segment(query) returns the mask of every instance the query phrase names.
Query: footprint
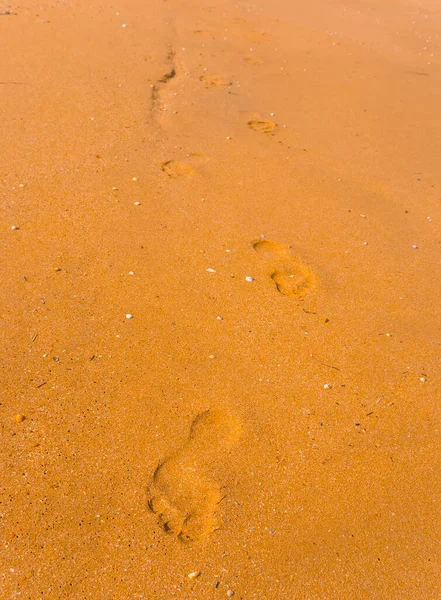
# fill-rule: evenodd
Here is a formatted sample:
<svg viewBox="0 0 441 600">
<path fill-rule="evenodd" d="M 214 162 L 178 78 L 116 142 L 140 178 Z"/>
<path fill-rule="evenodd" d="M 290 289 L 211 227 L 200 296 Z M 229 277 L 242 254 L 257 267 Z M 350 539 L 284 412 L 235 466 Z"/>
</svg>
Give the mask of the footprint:
<svg viewBox="0 0 441 600">
<path fill-rule="evenodd" d="M 195 174 L 195 170 L 190 164 L 174 160 L 170 160 L 162 164 L 162 170 L 171 178 L 175 178 L 183 176 L 190 176 Z"/>
<path fill-rule="evenodd" d="M 211 31 L 207 30 L 195 30 L 194 29 L 193 34 L 204 37 L 214 39 L 214 35 Z"/>
<path fill-rule="evenodd" d="M 251 56 L 246 56 L 248 57 L 244 57 L 244 61 L 248 64 L 254 66 L 259 66 L 263 63 L 262 62 L 261 60 Z"/>
<path fill-rule="evenodd" d="M 248 126 L 252 129 L 259 132 L 268 134 L 273 132 L 277 125 L 273 121 L 267 120 L 263 120 L 253 119 L 248 121 Z"/>
<path fill-rule="evenodd" d="M 203 83 L 205 83 L 207 87 L 227 87 L 232 85 L 232 83 L 226 79 L 218 76 L 210 76 L 206 75 L 208 76 L 201 76 L 200 79 Z"/>
<path fill-rule="evenodd" d="M 278 243 L 266 240 L 258 241 L 253 244 L 254 249 L 271 265 L 273 271 L 271 277 L 275 284 L 278 291 L 284 295 L 300 299 L 306 296 L 317 284 L 316 277 L 309 267 L 305 265 L 302 261 L 291 254 L 288 248 Z"/>
<path fill-rule="evenodd" d="M 157 515 L 160 524 L 165 531 L 176 536 L 183 543 L 197 542 L 207 538 L 218 526 L 216 515 L 217 506 L 223 498 L 219 484 L 210 477 L 209 473 L 217 461 L 224 459 L 219 453 L 225 452 L 241 438 L 242 427 L 236 419 L 227 413 L 216 410 L 207 410 L 196 417 L 191 425 L 189 438 L 182 448 L 161 463 L 154 473 L 148 492 L 148 505 L 151 511 Z"/>
</svg>

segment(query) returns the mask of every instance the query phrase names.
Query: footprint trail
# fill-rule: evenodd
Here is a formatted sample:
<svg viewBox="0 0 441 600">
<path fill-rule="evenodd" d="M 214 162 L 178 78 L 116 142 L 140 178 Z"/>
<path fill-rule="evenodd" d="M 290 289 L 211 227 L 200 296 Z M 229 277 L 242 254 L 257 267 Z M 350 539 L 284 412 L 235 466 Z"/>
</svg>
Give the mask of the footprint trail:
<svg viewBox="0 0 441 600">
<path fill-rule="evenodd" d="M 188 440 L 182 448 L 161 463 L 154 473 L 148 492 L 148 505 L 151 511 L 157 515 L 160 524 L 165 531 L 176 536 L 182 543 L 191 543 L 205 539 L 219 526 L 215 510 L 223 497 L 219 483 L 210 477 L 210 472 L 218 460 L 223 460 L 223 453 L 233 446 L 240 438 L 242 433 L 241 424 L 229 414 L 219 410 L 207 410 L 196 417 L 191 426 Z"/>
<path fill-rule="evenodd" d="M 302 299 L 318 284 L 315 276 L 311 269 L 300 260 L 291 254 L 288 248 L 278 243 L 267 240 L 258 241 L 253 244 L 254 249 L 271 265 L 272 269 L 271 277 L 275 284 L 278 291 L 282 294 L 293 298 Z"/>
</svg>

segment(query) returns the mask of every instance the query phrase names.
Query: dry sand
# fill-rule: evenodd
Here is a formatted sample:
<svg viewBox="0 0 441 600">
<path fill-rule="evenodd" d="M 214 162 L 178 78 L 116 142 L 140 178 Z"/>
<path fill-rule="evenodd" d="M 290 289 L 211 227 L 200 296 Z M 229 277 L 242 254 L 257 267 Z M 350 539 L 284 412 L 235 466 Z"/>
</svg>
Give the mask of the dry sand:
<svg viewBox="0 0 441 600">
<path fill-rule="evenodd" d="M 441 13 L 438 0 L 337 0 L 232 2 L 127 0 L 121 4 L 29 0 L 20 5 L 0 6 L 1 257 L 1 414 L 0 599 L 221 599 L 298 600 L 438 600 L 441 595 L 440 309 L 441 241 Z"/>
</svg>

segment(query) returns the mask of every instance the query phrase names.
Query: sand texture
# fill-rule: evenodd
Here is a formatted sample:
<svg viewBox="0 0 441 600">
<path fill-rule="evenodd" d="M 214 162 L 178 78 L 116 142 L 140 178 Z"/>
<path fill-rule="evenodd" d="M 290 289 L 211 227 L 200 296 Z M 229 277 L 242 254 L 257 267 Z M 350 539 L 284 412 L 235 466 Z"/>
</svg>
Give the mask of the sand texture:
<svg viewBox="0 0 441 600">
<path fill-rule="evenodd" d="M 121 4 L 29 0 L 20 5 L 0 5 L 0 234 L 1 276 L 0 600 L 155 600 L 439 600 L 441 596 L 441 15 L 439 0 L 257 0 L 252 4 L 227 0 L 127 0 Z"/>
</svg>

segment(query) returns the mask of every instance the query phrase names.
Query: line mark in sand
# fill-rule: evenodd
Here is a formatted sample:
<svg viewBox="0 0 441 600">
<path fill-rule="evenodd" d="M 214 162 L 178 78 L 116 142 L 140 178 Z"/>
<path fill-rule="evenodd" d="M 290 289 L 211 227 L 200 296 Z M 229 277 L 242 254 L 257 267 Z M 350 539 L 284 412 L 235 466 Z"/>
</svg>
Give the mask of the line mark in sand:
<svg viewBox="0 0 441 600">
<path fill-rule="evenodd" d="M 217 410 L 207 410 L 196 417 L 191 426 L 188 440 L 179 450 L 161 463 L 155 471 L 148 492 L 148 507 L 158 518 L 160 524 L 165 531 L 176 536 L 182 543 L 191 543 L 206 539 L 218 526 L 216 514 L 217 506 L 223 498 L 219 484 L 210 477 L 210 472 L 219 461 L 223 460 L 225 452 L 239 440 L 242 434 L 242 426 L 236 419 L 227 413 Z"/>
<path fill-rule="evenodd" d="M 160 113 L 171 109 L 170 107 L 171 97 L 170 99 L 171 90 L 167 93 L 171 80 L 178 79 L 178 70 L 176 62 L 176 52 L 171 46 L 165 59 L 165 70 L 163 74 L 151 87 L 151 109 L 155 118 L 159 118 Z"/>
<path fill-rule="evenodd" d="M 268 120 L 250 119 L 247 124 L 252 130 L 267 134 L 272 133 L 278 125 L 272 121 Z"/>
<path fill-rule="evenodd" d="M 312 270 L 299 259 L 291 254 L 288 248 L 275 242 L 267 240 L 261 240 L 253 243 L 253 247 L 271 266 L 273 270 L 271 277 L 275 284 L 278 291 L 282 294 L 294 298 L 301 299 L 307 295 L 317 284 L 316 278 Z"/>
<path fill-rule="evenodd" d="M 174 66 L 171 66 L 171 67 L 170 71 L 166 72 L 161 79 L 158 80 L 158 83 L 166 83 L 171 79 L 173 79 L 176 75 L 176 70 Z M 170 59 L 172 62 L 174 55 L 175 54 L 171 54 Z"/>
<path fill-rule="evenodd" d="M 195 174 L 195 170 L 192 166 L 187 163 L 182 162 L 173 160 L 171 160 L 162 164 L 162 170 L 171 178 L 175 178 L 183 176 L 190 176 Z"/>
</svg>

